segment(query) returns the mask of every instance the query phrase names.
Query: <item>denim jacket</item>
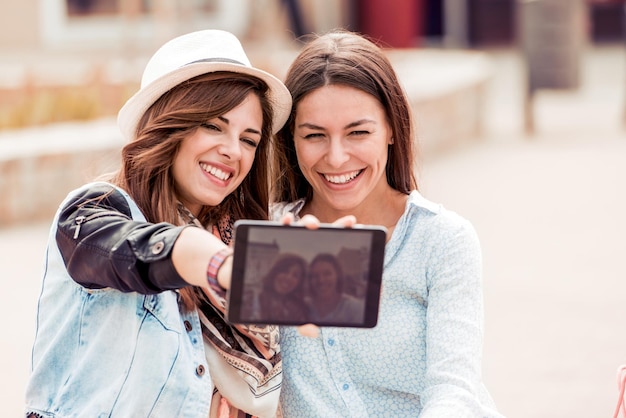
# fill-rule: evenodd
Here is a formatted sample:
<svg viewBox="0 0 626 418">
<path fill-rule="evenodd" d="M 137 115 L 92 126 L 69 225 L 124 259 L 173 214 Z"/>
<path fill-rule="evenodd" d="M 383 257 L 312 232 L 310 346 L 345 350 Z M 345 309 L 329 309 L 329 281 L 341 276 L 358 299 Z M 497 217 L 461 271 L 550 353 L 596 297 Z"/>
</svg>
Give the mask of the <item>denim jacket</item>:
<svg viewBox="0 0 626 418">
<path fill-rule="evenodd" d="M 44 265 L 43 281 L 38 306 L 36 335 L 32 355 L 32 373 L 26 389 L 26 414 L 44 417 L 195 417 L 208 418 L 213 384 L 207 367 L 199 318 L 196 311 L 186 312 L 180 307 L 178 291 L 170 290 L 149 294 L 134 292 L 123 292 L 110 288 L 92 289 L 81 286 L 69 274 L 57 243 L 57 227 L 61 210 L 70 199 L 93 185 L 88 185 L 71 193 L 59 209 L 51 228 Z M 146 221 L 137 206 L 127 194 L 118 188 L 125 198 L 135 221 Z"/>
</svg>

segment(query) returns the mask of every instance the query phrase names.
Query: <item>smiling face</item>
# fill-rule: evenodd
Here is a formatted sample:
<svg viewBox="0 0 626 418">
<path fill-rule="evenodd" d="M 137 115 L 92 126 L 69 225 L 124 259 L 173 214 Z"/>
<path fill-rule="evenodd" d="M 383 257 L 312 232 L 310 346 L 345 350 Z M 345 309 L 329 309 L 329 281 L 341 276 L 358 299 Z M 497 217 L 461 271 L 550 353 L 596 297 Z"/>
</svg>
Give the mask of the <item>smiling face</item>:
<svg viewBox="0 0 626 418">
<path fill-rule="evenodd" d="M 304 276 L 304 272 L 301 265 L 297 263 L 292 263 L 284 270 L 277 273 L 273 283 L 275 292 L 281 295 L 286 295 L 294 291 L 302 281 Z"/>
<path fill-rule="evenodd" d="M 335 267 L 330 261 L 320 260 L 313 263 L 310 268 L 309 274 L 310 274 L 312 289 L 316 296 L 320 298 L 328 298 L 338 294 L 338 279 L 339 281 L 338 273 Z"/>
<path fill-rule="evenodd" d="M 263 116 L 259 98 L 251 92 L 242 103 L 225 114 L 207 121 L 182 142 L 179 150 L 173 162 L 172 171 L 178 199 L 192 212 L 197 215 L 203 205 L 215 206 L 236 189 L 248 174 L 253 164 L 257 147 L 261 140 Z"/>
<path fill-rule="evenodd" d="M 297 104 L 293 135 L 300 169 L 313 189 L 313 197 L 310 203 L 316 209 L 315 213 L 322 216 L 323 211 L 333 211 L 334 215 L 356 213 L 358 207 L 365 203 L 377 205 L 369 207 L 379 207 L 384 195 L 390 188 L 386 178 L 386 169 L 388 154 L 388 146 L 391 142 L 392 133 L 383 106 L 372 96 L 355 88 L 339 85 L 327 85 L 308 94 Z"/>
</svg>

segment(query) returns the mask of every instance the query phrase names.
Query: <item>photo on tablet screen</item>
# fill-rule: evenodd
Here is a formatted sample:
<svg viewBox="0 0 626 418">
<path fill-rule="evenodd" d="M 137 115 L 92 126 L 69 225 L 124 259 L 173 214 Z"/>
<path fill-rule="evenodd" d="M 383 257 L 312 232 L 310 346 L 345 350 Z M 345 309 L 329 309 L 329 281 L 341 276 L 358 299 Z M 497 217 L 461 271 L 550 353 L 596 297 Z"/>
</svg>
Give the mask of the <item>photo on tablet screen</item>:
<svg viewBox="0 0 626 418">
<path fill-rule="evenodd" d="M 228 319 L 235 323 L 293 325 L 308 323 L 331 326 L 374 327 L 377 320 L 386 231 L 380 227 L 342 228 L 325 225 L 315 231 L 297 226 L 285 226 L 275 222 L 237 221 L 235 230 L 234 261 L 232 281 L 229 297 Z"/>
</svg>

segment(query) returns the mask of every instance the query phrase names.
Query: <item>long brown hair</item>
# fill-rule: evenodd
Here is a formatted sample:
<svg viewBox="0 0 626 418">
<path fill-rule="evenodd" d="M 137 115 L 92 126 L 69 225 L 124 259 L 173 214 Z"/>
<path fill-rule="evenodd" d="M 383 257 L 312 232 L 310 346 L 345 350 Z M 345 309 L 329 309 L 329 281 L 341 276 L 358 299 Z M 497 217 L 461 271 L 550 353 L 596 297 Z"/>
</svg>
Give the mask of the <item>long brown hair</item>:
<svg viewBox="0 0 626 418">
<path fill-rule="evenodd" d="M 274 287 L 274 283 L 277 275 L 281 273 L 289 270 L 289 268 L 295 265 L 300 267 L 302 274 L 301 280 L 293 291 L 287 296 L 295 301 L 301 301 L 304 296 L 304 292 L 307 269 L 307 265 L 306 260 L 297 254 L 289 253 L 284 253 L 278 257 L 270 269 L 265 275 L 262 280 L 263 284 L 263 293 L 269 294 L 272 297 L 276 298 L 276 292 Z"/>
<path fill-rule="evenodd" d="M 150 223 L 165 222 L 180 225 L 177 203 L 176 187 L 171 170 L 182 141 L 207 121 L 224 114 L 241 104 L 251 91 L 260 98 L 263 117 L 261 138 L 251 170 L 240 186 L 217 206 L 202 208 L 197 219 L 206 227 L 228 217 L 233 221 L 243 218 L 252 219 L 268 219 L 269 183 L 269 169 L 268 164 L 272 127 L 272 109 L 267 96 L 268 86 L 262 81 L 252 76 L 227 72 L 215 72 L 196 77 L 182 83 L 165 94 L 146 111 L 139 123 L 135 139 L 123 148 L 121 168 L 110 181 L 128 192 Z M 191 288 L 180 289 L 186 307 L 193 307 L 196 301 Z"/>
<path fill-rule="evenodd" d="M 411 109 L 404 91 L 390 62 L 379 47 L 361 35 L 343 30 L 337 30 L 317 37 L 305 45 L 287 72 L 285 84 L 290 91 L 293 99 L 292 112 L 287 122 L 277 135 L 276 151 L 273 164 L 279 170 L 273 185 L 272 196 L 274 201 L 291 201 L 301 198 L 311 199 L 312 189 L 299 168 L 293 138 L 294 121 L 298 105 L 305 96 L 315 90 L 327 85 L 343 85 L 355 88 L 371 95 L 382 104 L 392 131 L 393 143 L 389 145 L 389 156 L 386 168 L 386 178 L 391 187 L 407 195 L 418 186 L 413 170 L 415 155 Z"/>
</svg>

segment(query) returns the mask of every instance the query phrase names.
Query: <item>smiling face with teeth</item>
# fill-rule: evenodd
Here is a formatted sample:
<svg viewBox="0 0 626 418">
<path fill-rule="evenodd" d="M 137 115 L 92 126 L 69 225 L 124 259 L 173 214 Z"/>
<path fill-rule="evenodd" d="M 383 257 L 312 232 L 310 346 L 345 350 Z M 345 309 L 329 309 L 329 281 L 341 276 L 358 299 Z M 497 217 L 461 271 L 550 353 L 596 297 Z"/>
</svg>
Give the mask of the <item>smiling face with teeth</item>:
<svg viewBox="0 0 626 418">
<path fill-rule="evenodd" d="M 257 147 L 261 140 L 263 117 L 260 100 L 254 93 L 250 93 L 241 104 L 224 114 L 207 121 L 183 140 L 173 162 L 172 171 L 178 199 L 196 216 L 203 206 L 215 206 L 221 203 L 227 195 L 234 192 L 248 174 L 253 164 Z"/>
<path fill-rule="evenodd" d="M 363 213 L 365 206 L 370 211 L 382 210 L 390 193 L 395 194 L 387 181 L 386 174 L 388 147 L 391 143 L 392 131 L 387 120 L 384 109 L 378 100 L 369 94 L 355 88 L 341 85 L 328 85 L 310 92 L 297 104 L 293 136 L 300 169 L 313 188 L 313 198 L 307 203 L 318 218 L 330 221 L 343 214 L 356 214 Z"/>
</svg>

